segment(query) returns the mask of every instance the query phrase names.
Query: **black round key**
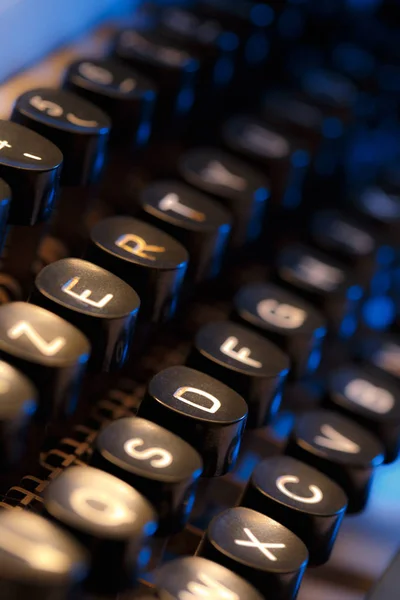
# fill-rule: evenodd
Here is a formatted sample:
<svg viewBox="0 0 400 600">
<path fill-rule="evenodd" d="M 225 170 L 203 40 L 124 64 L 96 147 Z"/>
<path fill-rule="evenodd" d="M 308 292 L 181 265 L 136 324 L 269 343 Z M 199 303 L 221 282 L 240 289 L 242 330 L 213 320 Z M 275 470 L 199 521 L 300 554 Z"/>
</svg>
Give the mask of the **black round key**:
<svg viewBox="0 0 400 600">
<path fill-rule="evenodd" d="M 180 44 L 201 57 L 213 58 L 217 60 L 220 53 L 222 54 L 226 48 L 232 48 L 232 52 L 237 47 L 237 43 L 236 35 L 232 32 L 225 31 L 217 20 L 204 18 L 194 10 L 182 7 L 174 6 L 170 6 L 160 11 L 157 22 L 158 29 L 176 43 Z"/>
<path fill-rule="evenodd" d="M 110 59 L 94 59 L 90 58 L 73 62 L 68 68 L 64 80 L 64 87 L 85 98 L 97 105 L 108 114 L 112 121 L 110 140 L 112 144 L 129 148 L 144 146 L 148 139 L 151 131 L 151 120 L 156 100 L 156 89 L 153 83 L 137 71 Z"/>
<path fill-rule="evenodd" d="M 375 256 L 378 249 L 378 241 L 369 230 L 355 220 L 343 213 L 337 210 L 323 210 L 315 213 L 312 218 L 310 236 L 313 242 L 330 256 L 339 260 L 345 261 L 349 265 L 358 270 L 362 270 L 366 274 L 371 275 Z"/>
<path fill-rule="evenodd" d="M 186 250 L 181 244 L 164 232 L 141 221 L 128 217 L 112 217 L 102 221 L 95 226 L 91 233 L 91 242 L 85 257 L 90 261 L 103 267 L 118 276 L 135 289 L 139 295 L 142 303 L 141 318 L 156 322 L 166 320 L 172 316 L 176 307 L 178 294 L 185 275 L 188 262 L 188 254 Z"/>
<path fill-rule="evenodd" d="M 207 88 L 199 91 L 203 93 L 201 100 L 210 100 L 210 93 L 214 95 L 214 103 L 216 99 L 215 95 L 218 88 L 224 87 L 231 82 L 235 68 L 234 62 L 239 43 L 237 35 L 232 31 L 224 30 L 221 24 L 216 20 L 202 17 L 197 11 L 186 7 L 170 6 L 159 12 L 157 23 L 158 30 L 175 44 L 191 52 L 201 60 L 198 87 Z"/>
<path fill-rule="evenodd" d="M 3 600 L 13 600 L 26 597 L 32 600 L 67 600 L 72 597 L 78 597 L 80 587 L 89 570 L 88 557 L 83 548 L 68 534 L 44 518 L 29 511 L 15 510 L 0 510 L 0 595 Z"/>
<path fill-rule="evenodd" d="M 353 198 L 354 206 L 376 225 L 380 224 L 384 226 L 394 224 L 398 224 L 400 220 L 400 196 L 393 191 L 388 189 L 383 186 L 370 186 L 361 191 L 358 195 Z"/>
<path fill-rule="evenodd" d="M 212 376 L 228 385 L 245 399 L 248 405 L 248 416 L 247 425 L 251 428 L 262 427 L 272 419 L 279 409 L 283 386 L 289 369 L 289 358 L 276 347 L 259 335 L 246 328 L 228 321 L 207 323 L 197 332 L 192 350 L 188 360 L 188 365 Z"/>
<path fill-rule="evenodd" d="M 189 150 L 181 156 L 178 165 L 180 174 L 186 182 L 201 190 L 218 198 L 230 211 L 234 218 L 232 230 L 232 243 L 235 247 L 239 247 L 258 238 L 261 233 L 269 195 L 269 181 L 264 175 L 233 156 L 216 148 L 200 147 Z"/>
<path fill-rule="evenodd" d="M 88 58 L 71 63 L 64 78 L 64 87 L 96 104 L 111 117 L 112 125 L 110 136 L 110 150 L 105 173 L 101 184 L 100 198 L 107 212 L 128 213 L 132 205 L 132 190 L 136 189 L 137 172 L 132 169 L 132 161 L 137 159 L 136 153 L 147 145 L 152 131 L 152 123 L 157 97 L 156 87 L 152 82 L 140 73 L 116 60 Z M 99 220 L 94 206 L 95 223 Z"/>
<path fill-rule="evenodd" d="M 61 152 L 53 143 L 27 128 L 9 121 L 0 121 L 0 178 L 4 179 L 11 188 L 12 196 L 8 221 L 12 226 L 8 231 L 4 250 L 1 260 L 1 270 L 16 279 L 23 289 L 24 294 L 28 292 L 32 278 L 32 264 L 35 259 L 41 238 L 44 234 L 44 224 L 50 219 L 54 205 L 58 195 L 59 180 L 63 158 Z"/>
<path fill-rule="evenodd" d="M 309 100 L 324 109 L 325 114 L 334 115 L 346 119 L 350 117 L 351 113 L 351 108 L 355 103 L 357 95 L 357 87 L 349 78 L 335 71 L 321 68 L 306 68 L 300 79 L 299 84 L 301 90 Z"/>
<path fill-rule="evenodd" d="M 373 334 L 363 336 L 358 340 L 354 350 L 356 358 L 365 363 L 390 376 L 395 378 L 398 384 L 400 381 L 400 340 L 397 335 L 385 334 Z"/>
<path fill-rule="evenodd" d="M 291 153 L 292 148 L 290 143 L 286 137 L 270 127 L 265 122 L 246 115 L 238 115 L 230 118 L 225 124 L 223 128 L 224 141 L 234 150 L 256 159 L 263 163 L 274 164 L 275 168 L 279 168 L 280 161 L 287 160 Z"/>
<path fill-rule="evenodd" d="M 335 70 L 343 73 L 352 80 L 356 82 L 359 88 L 370 91 L 373 80 L 376 67 L 376 60 L 373 54 L 369 49 L 362 47 L 359 42 L 348 41 L 344 41 L 338 43 L 333 52 L 331 58 L 332 64 Z"/>
<path fill-rule="evenodd" d="M 240 322 L 252 328 L 266 336 L 289 354 L 292 362 L 291 373 L 297 377 L 313 372 L 319 366 L 321 355 L 322 343 L 326 334 L 326 324 L 322 314 L 306 301 L 280 287 L 270 283 L 253 283 L 242 287 L 234 298 L 234 318 Z"/>
<path fill-rule="evenodd" d="M 357 218 L 362 217 L 374 230 L 385 235 L 385 240 L 391 242 L 396 246 L 398 239 L 398 233 L 400 221 L 400 194 L 397 190 L 384 185 L 370 185 L 353 196 L 351 206 Z"/>
<path fill-rule="evenodd" d="M 131 287 L 118 277 L 96 265 L 80 259 L 67 258 L 53 263 L 44 268 L 36 278 L 30 302 L 52 311 L 71 323 L 83 332 L 89 339 L 92 349 L 89 365 L 92 370 L 118 371 L 125 365 L 128 359 L 140 303 L 139 297 Z"/>
<path fill-rule="evenodd" d="M 262 107 L 262 114 L 267 121 L 281 128 L 298 138 L 307 140 L 307 142 L 315 151 L 322 138 L 323 115 L 322 111 L 316 106 L 308 102 L 306 98 L 298 97 L 291 91 L 276 89 L 271 89 L 266 92 Z"/>
<path fill-rule="evenodd" d="M 373 432 L 380 440 L 385 450 L 385 462 L 393 462 L 397 457 L 400 450 L 400 390 L 393 380 L 383 375 L 376 374 L 367 368 L 362 368 L 355 365 L 344 365 L 330 372 L 327 385 L 326 402 L 328 406 L 356 420 L 359 424 Z"/>
<path fill-rule="evenodd" d="M 10 205 L 11 199 L 11 191 L 8 185 L 4 180 L 0 179 L 0 253 L 1 253 L 6 237 L 6 230 L 8 219 Z"/>
<path fill-rule="evenodd" d="M 320 472 L 304 463 L 287 456 L 275 456 L 263 460 L 256 467 L 247 486 L 241 501 L 241 505 L 257 511 L 275 520 L 297 535 L 305 544 L 309 552 L 309 564 L 314 566 L 322 564 L 328 561 L 343 518 L 347 507 L 347 498 L 341 487 Z"/>
<path fill-rule="evenodd" d="M 269 4 L 254 2 L 231 2 L 227 0 L 203 0 L 196 4 L 196 10 L 206 17 L 218 20 L 224 27 L 233 31 L 238 35 L 241 41 L 240 51 L 240 61 L 237 67 L 236 79 L 235 100 L 249 102 L 248 94 L 246 95 L 248 89 L 247 85 L 253 84 L 257 96 L 262 83 L 265 81 L 265 62 L 269 54 L 271 34 L 268 30 L 274 21 L 275 13 Z"/>
<path fill-rule="evenodd" d="M 91 467 L 70 467 L 50 483 L 44 494 L 44 506 L 47 515 L 74 535 L 90 551 L 91 561 L 91 568 L 87 584 L 89 589 L 103 592 L 118 591 L 133 582 L 140 567 L 140 553 L 148 537 L 153 534 L 156 528 L 155 514 L 149 502 L 130 486 L 112 475 Z"/>
<path fill-rule="evenodd" d="M 243 30 L 247 31 L 250 26 L 261 26 L 265 25 L 261 18 L 263 15 L 262 10 L 251 16 L 251 9 L 257 5 L 253 2 L 232 4 L 229 0 L 201 0 L 198 4 L 198 8 L 200 14 L 204 14 L 212 18 L 218 19 L 226 25 L 243 34 Z M 257 16 L 261 20 L 257 24 Z"/>
<path fill-rule="evenodd" d="M 128 483 L 147 498 L 157 510 L 159 523 L 157 535 L 169 535 L 183 529 L 190 515 L 194 500 L 197 483 L 202 471 L 202 461 L 198 452 L 182 439 L 157 424 L 140 418 L 123 418 L 115 421 L 103 429 L 97 437 L 91 465 L 114 475 Z"/>
<path fill-rule="evenodd" d="M 156 587 L 162 598 L 165 593 L 170 600 L 184 600 L 199 597 L 222 598 L 228 600 L 262 600 L 261 595 L 254 587 L 233 572 L 218 564 L 197 556 L 171 560 L 155 571 L 154 575 Z"/>
<path fill-rule="evenodd" d="M 111 124 L 109 117 L 97 106 L 70 92 L 51 88 L 38 88 L 26 92 L 17 98 L 12 114 L 12 120 L 33 130 L 50 140 L 60 149 L 64 157 L 61 178 L 62 189 L 52 221 L 51 232 L 53 236 L 62 240 L 73 254 L 79 254 L 86 238 L 85 217 L 94 193 L 91 187 L 98 183 L 105 163 L 107 145 Z M 42 250 L 38 255 L 43 256 Z"/>
<path fill-rule="evenodd" d="M 190 133 L 197 141 L 208 138 L 218 124 L 226 106 L 225 100 L 235 74 L 239 42 L 238 36 L 232 30 L 228 31 L 217 20 L 203 17 L 194 7 L 178 6 L 170 6 L 162 10 L 158 8 L 156 18 L 156 27 L 162 34 L 176 45 L 190 52 L 201 61 L 196 83 L 196 94 L 192 117 L 189 126 Z M 212 102 L 213 111 L 208 110 Z"/>
<path fill-rule="evenodd" d="M 59 179 L 63 157 L 60 151 L 53 143 L 27 128 L 9 121 L 0 121 L 0 175 L 10 186 L 12 193 L 12 201 L 10 210 L 9 221 L 10 225 L 34 225 L 49 219 L 57 195 Z"/>
<path fill-rule="evenodd" d="M 254 585 L 265 597 L 269 596 L 278 600 L 295 600 L 308 560 L 308 551 L 303 542 L 294 534 L 281 524 L 262 514 L 244 507 L 236 507 L 224 511 L 212 520 L 203 538 L 198 551 L 198 555 L 221 564 L 230 569 Z"/>
<path fill-rule="evenodd" d="M 319 109 L 323 116 L 321 131 L 321 143 L 315 148 L 316 153 L 313 163 L 307 178 L 306 187 L 304 191 L 305 202 L 311 210 L 321 207 L 321 198 L 324 197 L 324 207 L 329 206 L 337 207 L 338 203 L 345 197 L 346 190 L 345 186 L 346 182 L 344 162 L 344 121 L 352 119 L 352 109 L 357 96 L 357 90 L 353 83 L 343 75 L 318 67 L 314 68 L 307 56 L 307 52 L 303 54 L 297 43 L 293 48 L 294 62 L 300 54 L 300 68 L 294 64 L 289 69 L 295 74 L 294 88 L 296 95 L 310 105 Z"/>
<path fill-rule="evenodd" d="M 145 188 L 141 193 L 139 201 L 144 219 L 161 228 L 175 238 L 179 240 L 189 253 L 190 259 L 186 277 L 191 282 L 196 282 L 216 277 L 220 272 L 230 235 L 232 218 L 228 211 L 221 206 L 204 195 L 181 183 L 171 180 L 154 182 Z"/>
<path fill-rule="evenodd" d="M 20 461 L 27 457 L 29 450 L 29 428 L 32 419 L 37 409 L 37 392 L 29 380 L 21 373 L 4 361 L 0 361 L 0 472 L 4 472 L 18 465 Z"/>
<path fill-rule="evenodd" d="M 365 507 L 371 486 L 374 469 L 384 461 L 384 450 L 379 440 L 367 430 L 351 420 L 339 414 L 325 410 L 314 410 L 297 418 L 286 448 L 286 454 L 298 459 L 313 466 L 338 483 L 343 489 L 348 497 L 348 511 L 353 513 L 361 511 Z"/>
<path fill-rule="evenodd" d="M 241 396 L 219 381 L 205 374 L 184 366 L 175 366 L 163 370 L 151 379 L 146 395 L 139 408 L 138 415 L 161 425 L 183 438 L 197 450 L 202 457 L 204 465 L 203 477 L 213 477 L 223 475 L 232 469 L 236 461 L 247 416 L 247 405 Z"/>
<path fill-rule="evenodd" d="M 274 277 L 277 281 L 305 298 L 322 310 L 332 325 L 340 327 L 347 316 L 354 311 L 354 305 L 358 304 L 363 295 L 363 290 L 359 284 L 352 285 L 349 272 L 344 266 L 327 255 L 302 244 L 292 244 L 284 247 L 277 256 Z"/>
<path fill-rule="evenodd" d="M 176 46 L 157 32 L 131 29 L 120 32 L 115 41 L 114 54 L 117 58 L 138 69 L 153 80 L 156 84 L 159 91 L 155 116 L 156 124 L 163 126 L 167 123 L 169 127 L 176 122 L 175 117 L 180 117 L 186 115 L 192 107 L 194 99 L 194 86 L 199 67 L 199 62 L 192 54 Z"/>
<path fill-rule="evenodd" d="M 25 126 L 52 141 L 62 152 L 64 159 L 61 180 L 62 186 L 85 186 L 98 180 L 104 163 L 106 147 L 111 124 L 109 117 L 95 105 L 69 92 L 57 89 L 47 88 L 37 88 L 24 93 L 18 97 L 14 106 L 11 119 L 15 122 Z"/>
<path fill-rule="evenodd" d="M 81 382 L 85 372 L 90 352 L 90 343 L 81 332 L 61 318 L 42 308 L 23 302 L 14 302 L 0 307 L 0 357 L 13 365 L 24 373 L 35 385 L 39 393 L 37 417 L 41 423 L 63 428 L 76 411 Z"/>
<path fill-rule="evenodd" d="M 271 188 L 274 204 L 285 206 L 286 201 L 284 193 L 289 181 L 290 172 L 293 166 L 292 160 L 297 150 L 302 153 L 294 159 L 294 166 L 298 161 L 302 172 L 308 165 L 309 159 L 307 151 L 299 148 L 297 144 L 285 133 L 277 128 L 251 116 L 243 115 L 237 115 L 227 120 L 223 126 L 222 133 L 224 143 L 231 150 L 256 162 L 265 169 L 271 183 Z M 302 181 L 299 180 L 298 188 L 301 188 Z"/>
</svg>

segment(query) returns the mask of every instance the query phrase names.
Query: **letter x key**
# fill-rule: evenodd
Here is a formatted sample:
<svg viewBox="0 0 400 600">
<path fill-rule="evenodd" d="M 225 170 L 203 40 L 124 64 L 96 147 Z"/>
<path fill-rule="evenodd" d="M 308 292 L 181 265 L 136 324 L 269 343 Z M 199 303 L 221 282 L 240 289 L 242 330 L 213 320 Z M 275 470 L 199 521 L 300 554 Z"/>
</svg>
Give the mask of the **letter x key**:
<svg viewBox="0 0 400 600">
<path fill-rule="evenodd" d="M 240 506 L 226 510 L 214 517 L 204 535 L 196 555 L 201 556 L 226 567 L 254 585 L 265 597 L 269 597 L 275 600 L 294 600 L 308 561 L 308 552 L 304 543 L 291 531 L 276 521 L 254 510 Z"/>
<path fill-rule="evenodd" d="M 268 549 L 286 548 L 286 545 L 282 543 L 263 543 L 259 541 L 249 528 L 244 528 L 243 531 L 250 540 L 241 540 L 235 539 L 235 544 L 240 546 L 251 547 L 257 548 L 262 554 L 270 560 L 275 562 L 279 559 Z"/>
</svg>

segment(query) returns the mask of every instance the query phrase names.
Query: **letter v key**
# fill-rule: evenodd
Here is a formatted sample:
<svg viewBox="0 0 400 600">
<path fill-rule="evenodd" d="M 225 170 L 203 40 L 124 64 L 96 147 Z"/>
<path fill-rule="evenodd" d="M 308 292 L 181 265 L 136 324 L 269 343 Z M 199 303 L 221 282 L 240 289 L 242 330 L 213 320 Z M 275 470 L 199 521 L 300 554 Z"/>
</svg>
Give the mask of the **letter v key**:
<svg viewBox="0 0 400 600">
<path fill-rule="evenodd" d="M 331 425 L 323 424 L 320 429 L 322 435 L 318 435 L 314 438 L 314 442 L 318 445 L 341 452 L 345 452 L 351 454 L 358 454 L 361 450 L 360 446 L 334 429 Z"/>
</svg>

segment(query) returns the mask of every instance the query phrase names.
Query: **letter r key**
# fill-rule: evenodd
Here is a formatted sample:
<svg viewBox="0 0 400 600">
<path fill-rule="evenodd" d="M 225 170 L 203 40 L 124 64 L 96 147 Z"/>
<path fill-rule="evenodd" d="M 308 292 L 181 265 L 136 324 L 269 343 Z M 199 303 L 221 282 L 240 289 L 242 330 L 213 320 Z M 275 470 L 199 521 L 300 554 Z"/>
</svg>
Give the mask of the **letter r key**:
<svg viewBox="0 0 400 600">
<path fill-rule="evenodd" d="M 142 258 L 153 261 L 157 258 L 151 254 L 153 253 L 160 253 L 165 252 L 165 248 L 160 246 L 152 245 L 148 245 L 145 240 L 141 237 L 137 235 L 133 234 L 126 234 L 119 237 L 115 242 L 117 246 L 130 253 Z"/>
<path fill-rule="evenodd" d="M 141 311 L 141 321 L 148 324 L 167 321 L 174 313 L 177 305 L 177 297 L 181 288 L 188 264 L 188 254 L 186 250 L 179 242 L 163 231 L 136 219 L 118 216 L 106 219 L 98 223 L 92 230 L 90 243 L 85 256 L 87 260 L 100 266 L 109 271 L 124 281 L 134 289 L 142 300 Z"/>
</svg>

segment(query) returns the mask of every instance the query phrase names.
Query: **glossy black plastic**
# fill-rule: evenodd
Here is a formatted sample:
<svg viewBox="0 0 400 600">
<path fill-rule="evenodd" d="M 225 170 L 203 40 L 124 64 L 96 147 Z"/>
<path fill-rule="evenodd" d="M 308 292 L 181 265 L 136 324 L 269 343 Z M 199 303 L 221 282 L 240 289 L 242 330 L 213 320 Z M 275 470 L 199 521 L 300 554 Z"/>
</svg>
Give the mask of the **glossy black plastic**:
<svg viewBox="0 0 400 600">
<path fill-rule="evenodd" d="M 91 465 L 108 472 L 128 483 L 147 498 L 157 510 L 159 525 L 156 535 L 169 535 L 183 529 L 188 520 L 194 500 L 198 479 L 202 471 L 202 459 L 195 449 L 182 439 L 155 423 L 138 418 L 127 417 L 113 422 L 101 431 L 96 440 L 94 451 L 91 461 Z"/>
<path fill-rule="evenodd" d="M 75 326 L 87 336 L 91 344 L 92 350 L 89 364 L 92 370 L 103 371 L 117 371 L 123 368 L 128 360 L 140 304 L 139 297 L 129 285 L 111 273 L 98 266 L 79 259 L 68 258 L 53 263 L 44 268 L 36 278 L 30 302 L 50 310 Z"/>
<path fill-rule="evenodd" d="M 244 327 L 228 321 L 210 322 L 197 332 L 187 364 L 196 369 L 212 376 L 228 385 L 246 400 L 249 412 L 247 424 L 249 428 L 263 427 L 273 419 L 279 409 L 284 383 L 289 370 L 289 358 L 278 348 L 262 337 Z"/>
<path fill-rule="evenodd" d="M 203 373 L 184 366 L 178 366 L 165 369 L 152 378 L 148 386 L 147 392 L 139 408 L 138 415 L 161 425 L 181 437 L 194 447 L 202 457 L 204 465 L 203 476 L 208 477 L 220 476 L 228 472 L 234 467 L 238 454 L 248 412 L 244 399 L 226 385 Z"/>
</svg>

